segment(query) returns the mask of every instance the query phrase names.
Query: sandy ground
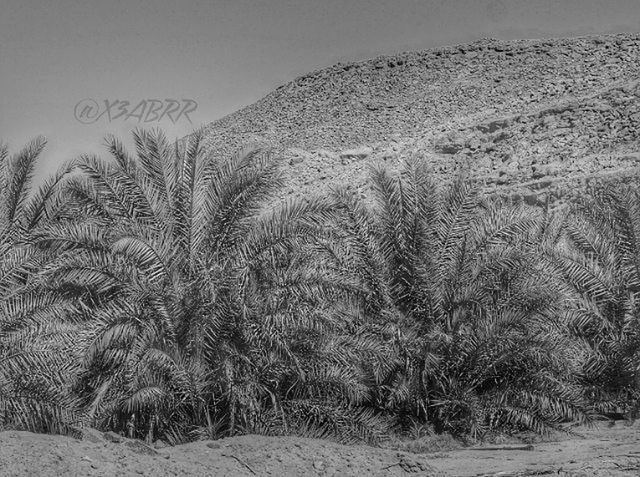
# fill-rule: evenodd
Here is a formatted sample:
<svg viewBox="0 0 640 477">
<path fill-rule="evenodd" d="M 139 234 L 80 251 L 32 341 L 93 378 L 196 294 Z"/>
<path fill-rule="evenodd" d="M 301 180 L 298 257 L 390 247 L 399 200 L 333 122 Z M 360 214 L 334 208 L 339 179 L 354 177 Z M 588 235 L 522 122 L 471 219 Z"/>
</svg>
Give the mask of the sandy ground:
<svg viewBox="0 0 640 477">
<path fill-rule="evenodd" d="M 439 454 L 431 454 L 430 464 L 436 468 L 455 476 L 478 476 L 489 475 L 512 476 L 547 475 L 582 476 L 640 476 L 640 421 L 633 426 L 621 420 L 611 426 L 605 424 L 593 429 L 578 429 L 579 436 L 565 437 L 562 441 L 533 444 L 532 450 L 474 450 L 468 449 Z"/>
<path fill-rule="evenodd" d="M 416 454 L 362 446 L 344 446 L 321 440 L 286 437 L 243 436 L 214 441 L 204 441 L 171 448 L 152 449 L 136 441 L 130 441 L 111 434 L 106 435 L 92 430 L 85 431 L 82 439 L 10 431 L 0 432 L 0 476 L 123 476 L 134 475 L 157 476 L 250 476 L 254 475 L 293 476 L 397 476 L 410 474 L 428 476 L 517 476 L 540 475 L 591 476 L 640 476 L 640 427 L 617 423 L 611 427 L 605 425 L 598 429 L 580 430 L 581 437 L 567 438 L 561 441 L 535 444 L 531 450 L 497 450 L 468 449 L 442 453 Z"/>
</svg>

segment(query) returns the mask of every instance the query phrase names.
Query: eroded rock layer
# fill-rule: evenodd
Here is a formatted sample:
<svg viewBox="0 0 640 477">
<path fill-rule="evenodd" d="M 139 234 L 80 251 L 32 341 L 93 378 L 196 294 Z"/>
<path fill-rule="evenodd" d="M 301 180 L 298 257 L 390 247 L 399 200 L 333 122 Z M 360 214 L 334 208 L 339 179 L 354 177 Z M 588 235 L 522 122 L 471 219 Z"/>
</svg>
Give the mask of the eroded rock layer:
<svg viewBox="0 0 640 477">
<path fill-rule="evenodd" d="M 332 185 L 342 183 L 363 188 L 368 164 L 382 161 L 394 166 L 405 156 L 420 155 L 431 163 L 435 174 L 446 178 L 462 166 L 489 189 L 510 190 L 532 201 L 545 200 L 549 194 L 557 198 L 566 187 L 575 192 L 593 180 L 612 176 L 626 178 L 634 174 L 640 160 L 639 130 L 640 122 L 640 33 L 566 39 L 501 41 L 488 39 L 469 44 L 376 58 L 358 63 L 339 64 L 302 76 L 280 87 L 256 103 L 206 126 L 207 144 L 215 154 L 227 154 L 251 142 L 273 144 L 282 157 L 289 183 L 280 196 L 306 196 L 311 192 L 323 192 Z"/>
</svg>

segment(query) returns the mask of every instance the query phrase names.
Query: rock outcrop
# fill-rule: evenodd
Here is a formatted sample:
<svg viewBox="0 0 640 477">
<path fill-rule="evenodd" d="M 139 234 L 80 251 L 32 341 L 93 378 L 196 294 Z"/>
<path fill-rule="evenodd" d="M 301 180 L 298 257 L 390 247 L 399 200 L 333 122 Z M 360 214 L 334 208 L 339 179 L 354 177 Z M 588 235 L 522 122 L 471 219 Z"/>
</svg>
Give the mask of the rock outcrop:
<svg viewBox="0 0 640 477">
<path fill-rule="evenodd" d="M 321 192 L 333 184 L 346 183 L 361 188 L 370 163 L 381 161 L 394 165 L 405 156 L 420 155 L 432 163 L 434 174 L 447 177 L 462 166 L 489 189 L 511 190 L 533 201 L 544 200 L 548 193 L 560 196 L 567 183 L 584 185 L 591 180 L 612 175 L 629 177 L 639 165 L 640 91 L 640 33 L 564 39 L 502 41 L 487 39 L 469 44 L 381 57 L 357 63 L 339 64 L 302 76 L 280 87 L 256 103 L 206 126 L 207 144 L 214 154 L 226 155 L 252 141 L 273 145 L 281 155 L 290 183 L 280 196 L 305 196 L 310 192 Z"/>
</svg>

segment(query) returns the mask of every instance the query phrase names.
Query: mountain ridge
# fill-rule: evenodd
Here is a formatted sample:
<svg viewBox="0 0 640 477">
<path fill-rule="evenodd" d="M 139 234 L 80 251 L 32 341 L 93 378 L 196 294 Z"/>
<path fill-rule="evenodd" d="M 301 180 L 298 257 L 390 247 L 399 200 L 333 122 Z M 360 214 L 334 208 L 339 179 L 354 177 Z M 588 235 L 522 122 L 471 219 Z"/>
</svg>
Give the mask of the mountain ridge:
<svg viewBox="0 0 640 477">
<path fill-rule="evenodd" d="M 251 142 L 273 146 L 283 162 L 289 185 L 280 192 L 280 198 L 326 192 L 327 187 L 343 183 L 363 190 L 369 163 L 383 162 L 393 167 L 406 156 L 421 156 L 428 160 L 437 176 L 445 178 L 464 165 L 473 177 L 480 178 L 488 189 L 515 188 L 523 195 L 540 195 L 543 201 L 549 190 L 518 185 L 540 180 L 572 182 L 572 177 L 636 169 L 640 116 L 640 33 L 629 33 L 571 38 L 512 40 L 481 39 L 470 43 L 381 56 L 357 62 L 340 63 L 304 74 L 282 85 L 258 101 L 205 126 L 206 146 L 213 154 L 226 155 Z"/>
</svg>

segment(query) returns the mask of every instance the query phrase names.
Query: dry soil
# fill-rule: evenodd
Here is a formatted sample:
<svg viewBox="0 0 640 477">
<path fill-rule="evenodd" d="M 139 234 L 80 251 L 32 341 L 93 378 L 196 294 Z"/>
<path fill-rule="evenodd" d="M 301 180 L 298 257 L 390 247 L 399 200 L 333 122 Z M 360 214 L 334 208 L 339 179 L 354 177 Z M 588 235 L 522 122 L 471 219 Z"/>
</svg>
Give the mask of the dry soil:
<svg viewBox="0 0 640 477">
<path fill-rule="evenodd" d="M 81 439 L 13 431 L 0 432 L 0 476 L 117 476 L 140 475 L 159 477 L 184 475 L 205 476 L 251 476 L 255 475 L 292 476 L 399 476 L 408 475 L 439 476 L 515 476 L 538 475 L 591 476 L 640 476 L 640 426 L 619 422 L 611 426 L 605 424 L 596 429 L 578 429 L 579 435 L 564 438 L 558 441 L 533 444 L 532 448 L 516 450 L 512 445 L 505 446 L 497 445 L 435 453 L 417 454 L 363 446 L 345 446 L 322 440 L 288 437 L 242 436 L 214 441 L 203 441 L 180 446 L 152 449 L 139 442 L 92 430 L 85 430 Z"/>
</svg>

